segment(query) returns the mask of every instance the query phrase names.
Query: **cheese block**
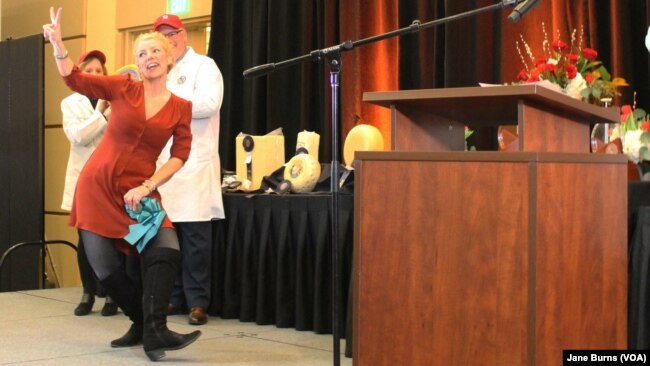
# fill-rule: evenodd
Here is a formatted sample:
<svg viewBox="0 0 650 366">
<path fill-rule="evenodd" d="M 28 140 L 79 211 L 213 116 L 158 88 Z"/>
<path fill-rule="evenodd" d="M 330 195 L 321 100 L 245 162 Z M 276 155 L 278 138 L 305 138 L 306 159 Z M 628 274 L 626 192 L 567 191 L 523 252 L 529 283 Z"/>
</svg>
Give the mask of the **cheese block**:
<svg viewBox="0 0 650 366">
<path fill-rule="evenodd" d="M 296 150 L 297 155 L 302 149 L 306 150 L 308 154 L 315 158 L 316 161 L 319 161 L 318 157 L 319 147 L 319 141 L 320 137 L 318 133 L 307 131 L 303 131 L 298 133 L 297 139 Z"/>
<path fill-rule="evenodd" d="M 261 136 L 256 136 L 240 133 L 236 138 L 236 173 L 238 180 L 242 182 L 241 189 L 247 191 L 251 191 L 260 189 L 263 177 L 269 175 L 279 168 L 284 164 L 285 153 L 284 146 L 284 136 L 277 130 L 269 134 Z"/>
</svg>

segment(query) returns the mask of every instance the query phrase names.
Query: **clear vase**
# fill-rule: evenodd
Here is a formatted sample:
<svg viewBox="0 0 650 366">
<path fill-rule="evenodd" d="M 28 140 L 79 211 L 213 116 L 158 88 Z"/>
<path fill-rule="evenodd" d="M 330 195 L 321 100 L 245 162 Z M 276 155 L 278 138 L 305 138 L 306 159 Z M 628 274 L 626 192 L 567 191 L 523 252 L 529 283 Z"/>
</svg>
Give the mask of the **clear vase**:
<svg viewBox="0 0 650 366">
<path fill-rule="evenodd" d="M 591 137 L 590 142 L 591 148 L 591 152 L 596 153 L 621 153 L 623 149 L 623 129 L 621 123 L 596 123 L 591 132 Z M 608 108 L 611 104 L 613 98 L 601 98 L 598 104 L 604 108 Z"/>
<path fill-rule="evenodd" d="M 622 146 L 623 130 L 620 123 L 599 123 L 594 125 L 591 134 L 591 151 L 595 153 L 618 153 L 622 152 Z"/>
</svg>

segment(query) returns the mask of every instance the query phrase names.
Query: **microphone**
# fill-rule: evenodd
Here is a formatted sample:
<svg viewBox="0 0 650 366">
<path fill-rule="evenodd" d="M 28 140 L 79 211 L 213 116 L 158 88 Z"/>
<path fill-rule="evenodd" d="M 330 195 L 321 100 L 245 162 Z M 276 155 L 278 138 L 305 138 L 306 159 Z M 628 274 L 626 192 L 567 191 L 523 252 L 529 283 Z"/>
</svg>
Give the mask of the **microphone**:
<svg viewBox="0 0 650 366">
<path fill-rule="evenodd" d="M 259 65 L 246 70 L 242 73 L 245 78 L 250 78 L 266 74 L 274 70 L 275 70 L 276 66 L 274 63 L 269 63 L 267 64 Z"/>
<path fill-rule="evenodd" d="M 541 0 L 524 0 L 519 3 L 513 10 L 511 14 L 507 17 L 513 23 L 518 21 L 528 12 L 534 8 L 539 4 Z"/>
</svg>

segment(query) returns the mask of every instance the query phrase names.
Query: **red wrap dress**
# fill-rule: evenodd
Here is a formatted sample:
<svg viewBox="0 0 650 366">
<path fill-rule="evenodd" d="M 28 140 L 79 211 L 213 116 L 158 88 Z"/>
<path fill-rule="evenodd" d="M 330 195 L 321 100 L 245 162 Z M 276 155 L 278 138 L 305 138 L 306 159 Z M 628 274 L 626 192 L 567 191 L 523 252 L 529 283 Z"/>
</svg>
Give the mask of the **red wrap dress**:
<svg viewBox="0 0 650 366">
<path fill-rule="evenodd" d="M 101 76 L 84 74 L 76 66 L 70 75 L 64 78 L 65 83 L 73 90 L 82 94 L 108 100 L 111 104 L 111 114 L 104 137 L 84 167 L 80 174 L 75 193 L 69 222 L 72 226 L 110 238 L 122 239 L 129 231 L 129 225 L 135 223 L 127 214 L 123 197 L 130 189 L 138 186 L 155 173 L 157 158 L 169 139 L 173 136 L 171 155 L 185 161 L 189 157 L 192 136 L 190 128 L 191 114 L 191 103 L 173 94 L 162 108 L 148 120 L 145 116 L 144 89 L 142 81 L 132 81 L 129 75 Z M 171 221 L 166 217 L 161 227 L 173 228 Z M 160 194 L 156 191 L 149 195 L 161 202 Z"/>
</svg>

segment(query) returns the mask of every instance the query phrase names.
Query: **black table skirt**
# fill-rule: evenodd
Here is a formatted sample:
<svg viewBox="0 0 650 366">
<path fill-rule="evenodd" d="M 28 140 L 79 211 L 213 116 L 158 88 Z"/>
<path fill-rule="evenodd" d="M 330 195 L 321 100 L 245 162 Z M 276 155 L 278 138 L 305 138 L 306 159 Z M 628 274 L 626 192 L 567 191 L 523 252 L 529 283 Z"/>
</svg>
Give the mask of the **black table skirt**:
<svg viewBox="0 0 650 366">
<path fill-rule="evenodd" d="M 628 348 L 633 349 L 650 349 L 650 303 L 650 290 L 648 281 L 650 262 L 650 182 L 631 182 L 628 186 L 628 222 L 629 244 L 629 276 L 628 280 L 629 292 L 628 297 L 629 301 L 628 308 Z"/>
<path fill-rule="evenodd" d="M 233 193 L 223 195 L 226 220 L 215 221 L 213 259 L 212 298 L 208 313 L 212 315 L 265 325 L 273 324 L 281 328 L 292 327 L 298 330 L 308 330 L 323 334 L 332 333 L 331 286 L 331 197 L 330 193 L 303 195 L 249 195 Z M 341 337 L 345 336 L 346 326 L 349 322 L 348 301 L 351 278 L 353 239 L 353 195 L 339 194 L 339 212 L 340 316 L 339 320 Z"/>
</svg>

